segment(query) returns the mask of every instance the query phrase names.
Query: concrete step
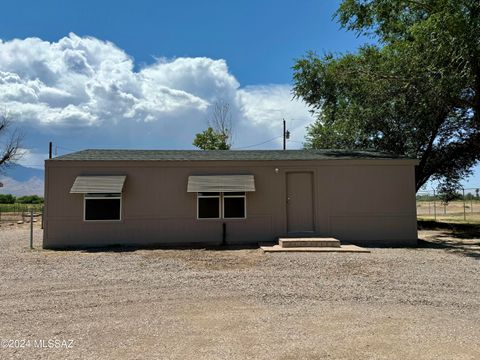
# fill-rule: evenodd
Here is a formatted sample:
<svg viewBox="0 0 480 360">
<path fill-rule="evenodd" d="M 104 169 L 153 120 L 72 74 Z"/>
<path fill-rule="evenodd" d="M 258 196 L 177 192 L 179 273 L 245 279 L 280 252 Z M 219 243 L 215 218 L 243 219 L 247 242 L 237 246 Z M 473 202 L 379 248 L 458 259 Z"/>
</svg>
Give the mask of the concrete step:
<svg viewBox="0 0 480 360">
<path fill-rule="evenodd" d="M 339 240 L 334 238 L 316 238 L 311 237 L 307 238 L 279 238 L 279 246 L 282 248 L 305 248 L 303 247 L 312 248 L 319 248 L 324 247 L 339 248 L 341 245 Z"/>
</svg>

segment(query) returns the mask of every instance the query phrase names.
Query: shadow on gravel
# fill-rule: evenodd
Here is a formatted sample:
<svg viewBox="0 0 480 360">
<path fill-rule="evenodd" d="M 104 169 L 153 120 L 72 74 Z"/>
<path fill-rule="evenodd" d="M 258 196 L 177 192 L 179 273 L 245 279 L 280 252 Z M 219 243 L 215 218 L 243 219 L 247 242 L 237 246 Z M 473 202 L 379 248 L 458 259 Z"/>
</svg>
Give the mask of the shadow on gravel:
<svg viewBox="0 0 480 360">
<path fill-rule="evenodd" d="M 432 221 L 418 221 L 418 230 L 444 230 L 450 232 L 450 236 L 461 239 L 480 239 L 480 225 L 474 224 L 462 224 L 448 223 Z"/>
<path fill-rule="evenodd" d="M 376 245 L 371 247 L 363 246 L 369 248 L 425 249 L 437 249 L 460 255 L 469 257 L 480 260 L 480 224 L 460 224 L 429 221 L 418 221 L 418 231 L 424 231 L 421 238 L 419 238 L 416 246 L 382 246 Z"/>
<path fill-rule="evenodd" d="M 248 245 L 216 245 L 194 244 L 189 246 L 185 245 L 167 245 L 163 244 L 161 245 L 133 246 L 123 245 L 114 245 L 102 247 L 72 248 L 61 250 L 80 250 L 84 252 L 91 253 L 99 253 L 110 252 L 114 253 L 133 252 L 140 250 L 197 250 L 220 251 L 248 250 L 257 249 L 260 247 L 256 244 Z"/>
<path fill-rule="evenodd" d="M 418 248 L 422 248 L 441 249 L 449 252 L 474 258 L 480 260 L 480 225 L 474 224 L 458 224 L 429 221 L 418 221 L 418 230 L 428 230 L 432 232 L 423 239 L 418 239 Z"/>
<path fill-rule="evenodd" d="M 453 243 L 449 241 L 435 240 L 426 240 L 418 239 L 418 248 L 422 248 L 439 249 L 446 250 L 449 252 L 465 256 L 474 258 L 480 261 L 480 247 L 478 244 L 474 245 Z"/>
</svg>

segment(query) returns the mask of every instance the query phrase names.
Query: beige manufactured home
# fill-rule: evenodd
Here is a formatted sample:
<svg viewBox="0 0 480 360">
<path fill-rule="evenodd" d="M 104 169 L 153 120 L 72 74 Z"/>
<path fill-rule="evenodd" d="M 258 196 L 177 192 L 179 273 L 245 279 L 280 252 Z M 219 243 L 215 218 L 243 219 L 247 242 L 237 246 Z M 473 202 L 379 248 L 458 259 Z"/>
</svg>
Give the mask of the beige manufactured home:
<svg viewBox="0 0 480 360">
<path fill-rule="evenodd" d="M 45 170 L 45 195 L 46 207 L 44 233 L 44 248 L 84 247 L 118 245 L 148 246 L 206 244 L 253 244 L 275 240 L 282 236 L 295 235 L 336 237 L 342 241 L 386 246 L 415 244 L 417 240 L 414 168 L 418 161 L 375 153 L 323 150 L 250 151 L 85 150 L 46 160 Z"/>
</svg>

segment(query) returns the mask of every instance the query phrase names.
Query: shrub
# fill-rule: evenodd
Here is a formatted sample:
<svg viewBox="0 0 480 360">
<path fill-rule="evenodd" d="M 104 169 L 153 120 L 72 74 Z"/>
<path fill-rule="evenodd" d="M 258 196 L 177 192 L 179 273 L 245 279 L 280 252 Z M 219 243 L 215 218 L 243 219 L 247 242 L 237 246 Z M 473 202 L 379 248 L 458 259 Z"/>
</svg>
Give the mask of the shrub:
<svg viewBox="0 0 480 360">
<path fill-rule="evenodd" d="M 18 201 L 16 201 L 17 203 L 28 204 L 41 204 L 44 202 L 44 198 L 36 195 L 30 195 L 28 196 L 23 196 L 16 199 Z"/>
<path fill-rule="evenodd" d="M 12 194 L 0 194 L 0 204 L 11 204 L 15 203 L 16 199 Z"/>
</svg>

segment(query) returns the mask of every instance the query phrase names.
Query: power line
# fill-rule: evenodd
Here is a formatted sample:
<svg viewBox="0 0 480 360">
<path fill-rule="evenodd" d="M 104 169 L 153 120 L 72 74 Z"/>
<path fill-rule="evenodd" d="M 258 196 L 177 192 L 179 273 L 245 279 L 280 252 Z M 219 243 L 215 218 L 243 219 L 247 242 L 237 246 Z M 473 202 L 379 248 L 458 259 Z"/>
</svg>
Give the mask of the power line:
<svg viewBox="0 0 480 360">
<path fill-rule="evenodd" d="M 305 124 L 302 124 L 298 125 L 289 131 L 291 131 L 292 132 L 301 127 L 306 126 Z M 300 120 L 295 120 L 298 121 Z"/>
<path fill-rule="evenodd" d="M 249 145 L 250 146 L 241 147 L 233 149 L 231 150 L 236 150 L 245 149 L 257 146 L 262 145 L 266 143 L 270 142 L 282 137 L 283 136 L 279 136 L 272 138 L 268 140 L 264 141 L 260 143 Z"/>
</svg>

